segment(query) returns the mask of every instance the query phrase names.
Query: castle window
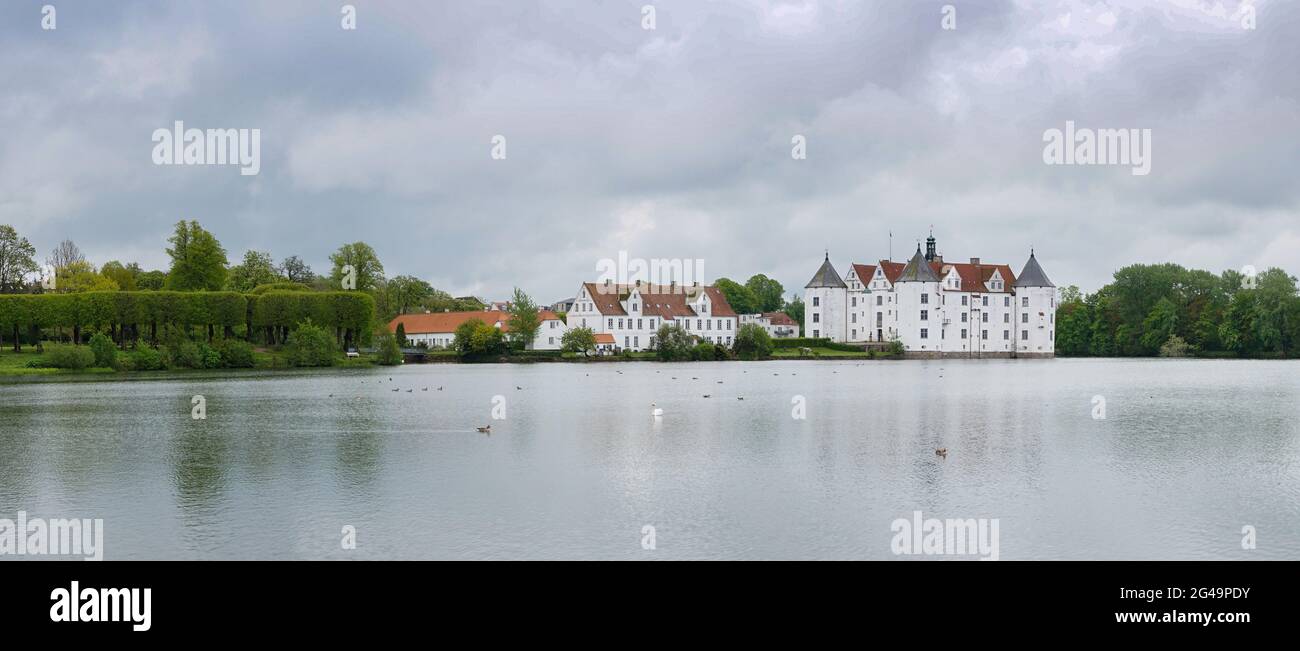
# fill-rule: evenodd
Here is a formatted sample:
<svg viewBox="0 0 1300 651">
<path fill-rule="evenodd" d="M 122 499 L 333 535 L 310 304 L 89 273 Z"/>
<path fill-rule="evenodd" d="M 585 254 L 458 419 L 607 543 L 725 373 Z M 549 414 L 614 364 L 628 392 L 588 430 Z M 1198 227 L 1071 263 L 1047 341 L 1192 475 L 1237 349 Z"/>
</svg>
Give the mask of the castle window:
<svg viewBox="0 0 1300 651">
<path fill-rule="evenodd" d="M 1003 337 L 1004 341 L 1009 339 L 1009 331 L 1004 329 L 1003 333 Z"/>
<path fill-rule="evenodd" d="M 923 321 L 927 321 L 928 319 L 928 310 L 921 310 L 920 313 L 920 320 Z"/>
<path fill-rule="evenodd" d="M 1010 297 L 1008 296 L 1009 297 L 1004 297 L 1004 307 L 1009 307 L 1010 305 Z"/>
<path fill-rule="evenodd" d="M 851 305 L 854 307 L 858 306 L 857 305 L 857 297 L 853 297 L 851 300 Z"/>
<path fill-rule="evenodd" d="M 988 338 L 988 331 L 986 330 L 982 330 L 981 337 L 982 340 L 987 340 Z"/>
<path fill-rule="evenodd" d="M 920 298 L 921 305 L 922 304 L 928 304 L 928 294 L 922 294 Z"/>
<path fill-rule="evenodd" d="M 965 323 L 966 321 L 967 323 L 967 313 L 962 311 L 961 316 L 961 322 Z"/>
<path fill-rule="evenodd" d="M 1028 331 L 1026 330 L 1022 330 L 1022 340 L 1027 340 L 1028 336 Z"/>
<path fill-rule="evenodd" d="M 928 339 L 928 329 L 924 328 L 923 327 L 920 331 L 920 338 L 923 339 Z"/>
<path fill-rule="evenodd" d="M 1029 321 L 1029 314 L 1027 313 L 1022 313 L 1022 323 L 1027 324 Z"/>
<path fill-rule="evenodd" d="M 1004 323 L 1009 323 L 1009 319 L 1010 315 L 1009 313 L 1004 313 Z"/>
<path fill-rule="evenodd" d="M 987 323 L 989 320 L 989 315 L 987 312 L 983 312 L 982 315 L 982 322 Z"/>
<path fill-rule="evenodd" d="M 1029 307 L 1029 298 L 1030 297 L 1026 296 L 1022 298 L 1022 307 Z"/>
<path fill-rule="evenodd" d="M 813 313 L 813 323 L 819 323 L 819 313 Z"/>
<path fill-rule="evenodd" d="M 983 307 L 987 307 L 989 303 L 988 298 L 987 296 L 983 296 L 982 299 L 982 305 Z"/>
<path fill-rule="evenodd" d="M 814 307 L 818 307 L 819 305 L 819 297 L 814 295 L 812 305 Z"/>
<path fill-rule="evenodd" d="M 964 295 L 961 298 L 962 307 L 963 306 L 967 306 L 968 304 L 968 297 Z"/>
<path fill-rule="evenodd" d="M 962 328 L 964 329 L 961 329 L 961 337 L 963 340 L 967 338 L 967 329 Z"/>
<path fill-rule="evenodd" d="M 882 305 L 882 302 L 883 296 L 877 295 L 876 298 L 876 305 L 878 306 Z"/>
</svg>

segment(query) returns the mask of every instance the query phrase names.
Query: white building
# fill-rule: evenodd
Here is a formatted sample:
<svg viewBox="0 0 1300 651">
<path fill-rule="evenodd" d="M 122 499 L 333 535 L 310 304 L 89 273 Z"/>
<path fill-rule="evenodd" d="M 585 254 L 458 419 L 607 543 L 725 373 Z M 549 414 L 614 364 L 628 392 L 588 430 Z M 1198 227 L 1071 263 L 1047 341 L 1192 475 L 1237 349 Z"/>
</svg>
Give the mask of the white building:
<svg viewBox="0 0 1300 651">
<path fill-rule="evenodd" d="M 406 339 L 410 345 L 424 344 L 431 348 L 447 348 L 452 345 L 456 328 L 468 321 L 476 319 L 499 329 L 504 333 L 509 332 L 510 313 L 489 309 L 480 311 L 447 312 L 399 315 L 388 324 L 389 331 L 395 334 L 399 323 L 403 326 Z M 532 350 L 560 350 L 561 338 L 567 330 L 567 325 L 554 313 L 548 310 L 539 310 L 541 326 L 533 342 L 526 347 Z"/>
<path fill-rule="evenodd" d="M 603 283 L 584 282 L 575 298 L 573 306 L 566 316 L 569 327 L 588 327 L 598 334 L 607 334 L 613 337 L 616 348 L 637 351 L 654 349 L 657 328 L 666 324 L 675 324 L 704 341 L 728 346 L 733 345 L 739 319 L 720 290 L 710 286 L 653 285 L 639 281 L 634 284 L 615 284 L 607 281 Z"/>
<path fill-rule="evenodd" d="M 840 279 L 827 258 L 805 290 L 805 334 L 811 337 L 824 337 L 843 343 L 900 341 L 907 353 L 918 356 L 992 357 L 1054 357 L 1054 321 L 1056 291 L 1032 253 L 1018 278 L 1007 265 L 982 263 L 978 257 L 964 263 L 946 262 L 936 251 L 934 236 L 929 236 L 924 255 L 920 247 L 907 263 L 882 260 L 875 264 L 851 264 L 845 276 Z"/>
<path fill-rule="evenodd" d="M 769 312 L 756 314 L 740 314 L 740 325 L 745 325 L 751 323 L 757 324 L 764 328 L 771 338 L 793 338 L 799 336 L 799 326 L 797 322 L 784 312 Z"/>
</svg>

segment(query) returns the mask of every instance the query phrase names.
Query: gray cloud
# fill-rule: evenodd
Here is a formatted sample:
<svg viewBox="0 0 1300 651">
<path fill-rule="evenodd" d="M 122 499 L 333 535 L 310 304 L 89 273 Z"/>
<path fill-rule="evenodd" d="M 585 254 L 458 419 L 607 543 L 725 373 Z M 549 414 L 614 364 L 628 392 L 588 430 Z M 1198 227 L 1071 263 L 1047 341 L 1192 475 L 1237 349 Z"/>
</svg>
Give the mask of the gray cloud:
<svg viewBox="0 0 1300 651">
<path fill-rule="evenodd" d="M 13 224 L 45 253 L 65 236 L 76 240 L 97 263 L 116 258 L 160 268 L 171 223 L 196 218 L 217 234 L 235 259 L 251 248 L 304 257 L 320 269 L 338 244 L 359 239 L 375 245 L 389 272 L 421 276 L 449 291 L 501 298 L 516 284 L 544 302 L 570 295 L 606 256 L 703 258 L 708 278 L 768 273 L 796 291 L 814 270 L 825 247 L 839 267 L 886 256 L 892 230 L 894 258 L 902 258 L 933 223 L 943 253 L 1021 265 L 1032 243 L 1054 281 L 1094 289 L 1122 264 L 1168 260 L 1210 269 L 1279 265 L 1300 273 L 1300 185 L 1294 182 L 1300 139 L 1297 3 L 1258 0 L 1257 30 L 1241 29 L 1236 2 L 1138 0 L 958 3 L 956 31 L 940 30 L 940 2 L 656 2 L 658 29 L 641 30 L 641 2 L 357 2 L 358 30 L 339 29 L 339 2 L 240 3 L 58 2 L 58 30 L 39 30 L 39 5 L 6 3 L 0 19 L 0 222 Z M 177 120 L 192 126 L 262 129 L 262 173 L 243 178 L 235 168 L 154 166 L 150 133 Z M 1146 178 L 1117 167 L 1045 166 L 1041 161 L 1043 132 L 1070 120 L 1089 127 L 1153 129 L 1153 169 Z M 492 135 L 507 136 L 509 160 L 489 159 Z M 791 160 L 790 137 L 807 136 L 808 160 Z"/>
</svg>

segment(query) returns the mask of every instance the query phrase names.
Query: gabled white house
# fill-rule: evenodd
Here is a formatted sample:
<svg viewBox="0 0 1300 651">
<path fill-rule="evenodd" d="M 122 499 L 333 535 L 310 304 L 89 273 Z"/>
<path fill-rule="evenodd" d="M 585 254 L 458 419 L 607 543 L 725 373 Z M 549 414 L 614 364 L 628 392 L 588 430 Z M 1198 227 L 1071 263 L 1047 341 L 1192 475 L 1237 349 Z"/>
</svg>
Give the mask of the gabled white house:
<svg viewBox="0 0 1300 651">
<path fill-rule="evenodd" d="M 652 285 L 648 283 L 616 284 L 607 281 L 603 283 L 586 282 L 582 284 L 567 315 L 568 327 L 588 327 L 595 333 L 612 335 L 616 348 L 637 351 L 654 349 L 657 328 L 666 324 L 677 324 L 703 341 L 729 346 L 733 344 L 739 318 L 719 289 L 709 286 Z"/>
</svg>

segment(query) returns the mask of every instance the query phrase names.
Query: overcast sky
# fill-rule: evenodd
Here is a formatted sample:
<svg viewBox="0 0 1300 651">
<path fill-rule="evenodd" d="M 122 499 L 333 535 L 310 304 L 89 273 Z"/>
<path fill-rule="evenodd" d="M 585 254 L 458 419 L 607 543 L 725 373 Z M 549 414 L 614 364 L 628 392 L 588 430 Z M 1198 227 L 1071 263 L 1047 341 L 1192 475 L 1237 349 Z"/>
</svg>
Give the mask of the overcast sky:
<svg viewBox="0 0 1300 651">
<path fill-rule="evenodd" d="M 55 0 L 56 30 L 41 30 L 41 2 L 10 0 L 0 5 L 0 222 L 13 225 L 45 255 L 63 238 L 73 238 L 96 264 L 112 259 L 166 269 L 165 241 L 177 219 L 196 219 L 219 237 L 234 264 L 249 248 L 303 257 L 319 272 L 328 271 L 328 255 L 342 243 L 363 239 L 377 249 L 388 275 L 416 275 L 453 294 L 502 299 L 516 284 L 546 303 L 573 295 L 582 280 L 594 280 L 602 257 L 702 259 L 706 279 L 767 273 L 800 294 L 828 248 L 838 270 L 887 256 L 905 260 L 933 223 L 940 250 L 949 260 L 976 256 L 1020 270 L 1032 245 L 1054 283 L 1096 289 L 1125 263 L 1169 261 L 1206 269 L 1279 266 L 1300 274 L 1300 2 L 1257 0 L 1253 31 L 1234 0 L 1026 0 L 954 1 L 956 30 L 942 29 L 944 1 L 655 1 L 655 30 L 643 29 L 642 0 L 417 2 L 355 0 L 357 30 L 341 29 L 340 2 L 78 2 Z M 178 120 L 188 127 L 261 129 L 261 173 L 244 177 L 235 166 L 155 166 L 151 133 Z M 1152 129 L 1151 173 L 1135 177 L 1127 166 L 1050 166 L 1043 163 L 1043 133 L 1071 120 L 1081 127 Z M 806 137 L 807 159 L 791 158 L 791 137 Z M 490 157 L 495 134 L 506 136 L 506 160 Z"/>
</svg>

